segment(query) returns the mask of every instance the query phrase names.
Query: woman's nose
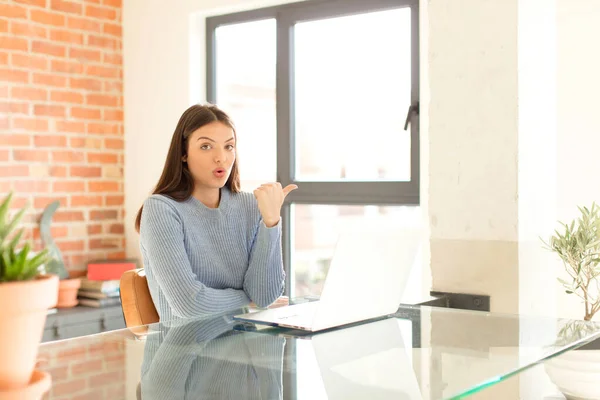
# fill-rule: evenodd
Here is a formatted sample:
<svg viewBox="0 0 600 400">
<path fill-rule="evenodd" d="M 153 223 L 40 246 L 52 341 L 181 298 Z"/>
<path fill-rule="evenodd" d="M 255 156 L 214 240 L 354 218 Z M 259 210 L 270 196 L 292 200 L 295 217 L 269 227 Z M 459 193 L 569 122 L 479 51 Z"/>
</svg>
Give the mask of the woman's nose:
<svg viewBox="0 0 600 400">
<path fill-rule="evenodd" d="M 220 163 L 225 161 L 227 156 L 225 152 L 221 150 L 217 150 L 215 153 L 215 161 L 216 163 Z"/>
</svg>

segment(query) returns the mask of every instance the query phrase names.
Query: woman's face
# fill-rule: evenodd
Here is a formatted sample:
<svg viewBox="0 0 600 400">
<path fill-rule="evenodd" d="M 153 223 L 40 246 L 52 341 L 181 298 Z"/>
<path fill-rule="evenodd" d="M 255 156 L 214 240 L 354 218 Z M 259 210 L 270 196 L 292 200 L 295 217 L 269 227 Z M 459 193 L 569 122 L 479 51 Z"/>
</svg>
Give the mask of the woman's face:
<svg viewBox="0 0 600 400">
<path fill-rule="evenodd" d="M 233 130 L 223 123 L 217 121 L 206 125 L 198 129 L 191 134 L 188 139 L 187 154 L 182 160 L 187 161 L 188 167 L 194 179 L 195 186 L 207 188 L 220 188 L 224 186 L 228 179 L 236 157 L 235 146 L 235 138 Z"/>
</svg>

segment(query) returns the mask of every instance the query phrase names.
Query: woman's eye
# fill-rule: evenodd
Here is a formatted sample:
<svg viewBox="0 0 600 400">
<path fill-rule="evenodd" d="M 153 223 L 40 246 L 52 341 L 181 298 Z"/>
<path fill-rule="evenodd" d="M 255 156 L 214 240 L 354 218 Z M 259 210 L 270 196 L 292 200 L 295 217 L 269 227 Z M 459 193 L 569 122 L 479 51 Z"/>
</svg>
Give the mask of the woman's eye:
<svg viewBox="0 0 600 400">
<path fill-rule="evenodd" d="M 236 148 L 232 145 L 227 145 L 226 148 L 227 150 L 231 150 L 230 151 L 235 149 Z"/>
<path fill-rule="evenodd" d="M 204 144 L 200 147 L 202 150 L 206 150 L 210 149 L 210 145 L 206 144 Z"/>
</svg>

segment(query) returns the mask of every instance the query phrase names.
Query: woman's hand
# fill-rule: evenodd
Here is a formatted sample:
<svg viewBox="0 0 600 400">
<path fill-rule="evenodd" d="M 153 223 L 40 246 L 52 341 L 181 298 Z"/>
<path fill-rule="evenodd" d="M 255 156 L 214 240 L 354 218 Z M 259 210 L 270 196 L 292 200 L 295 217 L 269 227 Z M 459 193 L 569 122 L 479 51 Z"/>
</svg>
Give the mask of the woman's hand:
<svg viewBox="0 0 600 400">
<path fill-rule="evenodd" d="M 292 191 L 298 188 L 297 185 L 291 184 L 282 189 L 281 183 L 275 182 L 277 183 L 269 183 L 261 185 L 260 187 L 254 190 L 254 194 L 257 200 L 260 213 L 264 222 L 267 227 L 272 227 L 278 224 L 280 219 L 281 207 L 286 196 Z"/>
<path fill-rule="evenodd" d="M 270 309 L 281 307 L 289 305 L 289 298 L 286 296 L 280 296 L 277 300 L 268 307 Z"/>
<path fill-rule="evenodd" d="M 270 305 L 267 307 L 270 309 L 276 308 L 289 305 L 289 298 L 286 296 L 281 296 L 277 299 Z M 249 308 L 258 308 L 254 302 L 249 303 Z"/>
</svg>

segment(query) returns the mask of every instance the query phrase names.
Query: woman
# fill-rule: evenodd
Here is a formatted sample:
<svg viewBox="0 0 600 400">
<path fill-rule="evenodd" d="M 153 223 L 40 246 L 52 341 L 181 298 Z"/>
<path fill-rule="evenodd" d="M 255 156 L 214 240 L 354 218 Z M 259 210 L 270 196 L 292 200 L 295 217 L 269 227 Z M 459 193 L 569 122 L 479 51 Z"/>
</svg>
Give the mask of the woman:
<svg viewBox="0 0 600 400">
<path fill-rule="evenodd" d="M 298 186 L 292 184 L 283 189 L 279 183 L 264 184 L 252 193 L 241 192 L 236 155 L 236 133 L 232 122 L 225 112 L 212 105 L 194 105 L 183 113 L 174 132 L 162 174 L 152 195 L 145 201 L 136 218 L 136 229 L 140 234 L 140 246 L 150 291 L 161 321 L 183 318 L 190 318 L 242 308 L 252 302 L 262 308 L 271 304 L 283 293 L 285 277 L 282 260 L 280 211 L 285 197 Z"/>
</svg>

